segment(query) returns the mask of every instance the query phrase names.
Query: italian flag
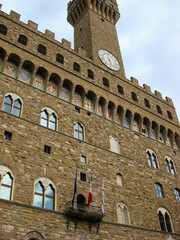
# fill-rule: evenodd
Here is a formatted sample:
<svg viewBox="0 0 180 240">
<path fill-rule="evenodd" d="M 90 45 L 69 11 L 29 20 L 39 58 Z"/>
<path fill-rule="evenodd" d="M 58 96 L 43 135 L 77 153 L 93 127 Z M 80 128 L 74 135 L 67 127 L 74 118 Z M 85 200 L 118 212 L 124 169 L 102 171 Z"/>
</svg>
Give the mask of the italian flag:
<svg viewBox="0 0 180 240">
<path fill-rule="evenodd" d="M 93 177 L 92 179 L 93 174 L 91 173 L 90 186 L 89 194 L 88 198 L 88 202 L 87 207 L 92 201 L 92 188 L 91 190 L 92 183 Z"/>
</svg>

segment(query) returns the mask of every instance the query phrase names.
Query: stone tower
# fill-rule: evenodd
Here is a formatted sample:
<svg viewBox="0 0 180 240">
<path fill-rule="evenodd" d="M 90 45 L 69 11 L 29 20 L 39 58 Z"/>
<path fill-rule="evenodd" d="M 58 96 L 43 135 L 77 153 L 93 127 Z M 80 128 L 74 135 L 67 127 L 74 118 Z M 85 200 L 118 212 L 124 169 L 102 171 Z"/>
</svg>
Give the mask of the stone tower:
<svg viewBox="0 0 180 240">
<path fill-rule="evenodd" d="M 68 21 L 74 28 L 74 39 L 75 51 L 79 48 L 83 48 L 87 53 L 87 57 L 92 58 L 96 63 L 101 64 L 102 67 L 106 66 L 109 70 L 117 71 L 122 77 L 125 76 L 125 73 L 121 54 L 118 39 L 116 28 L 115 26 L 120 17 L 118 6 L 116 0 L 109 0 L 105 1 L 101 0 L 90 0 L 88 1 L 81 0 L 77 1 L 73 1 L 69 2 L 68 7 Z M 106 51 L 100 51 L 104 49 Z"/>
</svg>

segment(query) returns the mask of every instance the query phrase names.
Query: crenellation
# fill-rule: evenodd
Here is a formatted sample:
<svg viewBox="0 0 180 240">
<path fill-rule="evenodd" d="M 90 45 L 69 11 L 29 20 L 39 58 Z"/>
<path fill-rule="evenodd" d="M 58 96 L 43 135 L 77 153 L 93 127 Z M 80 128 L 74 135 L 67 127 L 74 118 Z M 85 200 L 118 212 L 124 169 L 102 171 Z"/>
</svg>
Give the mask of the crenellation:
<svg viewBox="0 0 180 240">
<path fill-rule="evenodd" d="M 55 33 L 47 29 L 45 31 L 45 36 L 50 39 L 53 40 L 54 40 L 55 36 Z"/>
<path fill-rule="evenodd" d="M 152 93 L 150 86 L 146 84 L 143 84 L 143 87 L 147 92 Z"/>
<path fill-rule="evenodd" d="M 10 15 L 9 15 L 11 19 L 16 21 L 20 21 L 20 19 L 21 15 L 16 12 L 12 10 L 10 11 Z"/>
<path fill-rule="evenodd" d="M 157 97 L 163 100 L 164 100 L 162 96 L 162 93 L 158 92 L 160 91 L 155 90 L 154 92 Z"/>
<path fill-rule="evenodd" d="M 63 47 L 64 47 L 69 50 L 71 50 L 71 42 L 70 42 L 67 40 L 63 38 L 62 41 L 62 43 Z"/>
<path fill-rule="evenodd" d="M 165 99 L 169 105 L 172 105 L 170 106 L 174 107 L 174 104 L 172 99 L 166 96 Z"/>
<path fill-rule="evenodd" d="M 28 26 L 34 31 L 36 31 L 38 28 L 38 24 L 30 20 L 28 20 Z"/>
<path fill-rule="evenodd" d="M 138 86 L 139 86 L 139 82 L 138 79 L 137 79 L 133 77 L 130 78 L 130 79 L 132 83 Z"/>
</svg>

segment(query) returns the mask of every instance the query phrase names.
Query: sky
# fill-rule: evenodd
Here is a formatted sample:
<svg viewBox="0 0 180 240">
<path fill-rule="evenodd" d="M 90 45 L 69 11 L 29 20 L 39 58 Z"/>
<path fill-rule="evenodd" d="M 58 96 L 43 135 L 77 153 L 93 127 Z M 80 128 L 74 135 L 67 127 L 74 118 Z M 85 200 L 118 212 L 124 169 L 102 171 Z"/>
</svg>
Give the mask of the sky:
<svg viewBox="0 0 180 240">
<path fill-rule="evenodd" d="M 116 25 L 127 78 L 129 79 L 132 76 L 138 79 L 141 86 L 145 83 L 150 86 L 153 92 L 156 90 L 162 93 L 164 99 L 167 96 L 173 99 L 173 101 L 180 121 L 180 16 L 179 12 L 180 6 L 180 0 L 117 0 L 117 1 L 121 15 L 120 21 Z M 55 33 L 55 38 L 59 41 L 64 38 L 71 42 L 73 47 L 73 28 L 67 21 L 67 5 L 70 0 L 0 0 L 3 11 L 9 14 L 12 9 L 21 15 L 21 21 L 27 23 L 29 19 L 39 24 L 37 29 L 43 32 L 47 29 Z"/>
</svg>

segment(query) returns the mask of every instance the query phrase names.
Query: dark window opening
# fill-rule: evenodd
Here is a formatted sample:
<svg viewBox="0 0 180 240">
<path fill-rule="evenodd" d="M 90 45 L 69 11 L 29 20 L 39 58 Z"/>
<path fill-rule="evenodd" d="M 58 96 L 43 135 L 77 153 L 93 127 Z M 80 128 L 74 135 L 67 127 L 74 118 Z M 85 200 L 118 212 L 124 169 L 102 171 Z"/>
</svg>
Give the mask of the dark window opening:
<svg viewBox="0 0 180 240">
<path fill-rule="evenodd" d="M 5 131 L 4 136 L 5 140 L 11 141 L 12 139 L 12 133 L 7 131 Z"/>
<path fill-rule="evenodd" d="M 75 62 L 73 66 L 73 69 L 78 72 L 80 72 L 80 65 L 79 64 Z"/>
<path fill-rule="evenodd" d="M 38 47 L 38 52 L 44 55 L 46 55 L 47 49 L 46 51 L 46 47 L 40 44 Z"/>
<path fill-rule="evenodd" d="M 94 79 L 94 74 L 92 70 L 88 70 L 88 78 Z"/>
<path fill-rule="evenodd" d="M 27 37 L 23 35 L 19 35 L 18 42 L 26 46 L 27 44 Z"/>
<path fill-rule="evenodd" d="M 88 114 L 86 115 L 91 116 L 91 113 L 89 112 L 86 113 Z"/>
<path fill-rule="evenodd" d="M 156 105 L 157 111 L 159 114 L 162 114 L 162 111 L 159 105 Z"/>
<path fill-rule="evenodd" d="M 62 64 L 64 64 L 64 58 L 61 54 L 57 54 L 56 57 L 56 61 Z"/>
<path fill-rule="evenodd" d="M 103 85 L 107 87 L 109 87 L 109 82 L 107 78 L 103 77 Z"/>
<path fill-rule="evenodd" d="M 84 182 L 86 182 L 86 174 L 84 173 L 80 173 L 80 180 Z"/>
<path fill-rule="evenodd" d="M 51 147 L 46 145 L 44 145 L 44 152 L 50 154 L 51 152 Z"/>
<path fill-rule="evenodd" d="M 124 91 L 122 86 L 118 85 L 117 87 L 118 89 L 118 93 L 123 94 L 124 94 Z"/>
<path fill-rule="evenodd" d="M 134 101 L 138 101 L 136 93 L 132 92 L 131 91 L 131 96 Z"/>
<path fill-rule="evenodd" d="M 172 115 L 170 111 L 167 111 L 168 117 L 170 120 L 174 120 L 173 119 Z"/>
<path fill-rule="evenodd" d="M 150 108 L 150 104 L 148 100 L 146 99 L 144 99 L 145 106 L 149 108 Z"/>
<path fill-rule="evenodd" d="M 76 113 L 80 113 L 80 108 L 76 107 L 75 106 L 75 111 Z"/>
<path fill-rule="evenodd" d="M 7 33 L 7 27 L 4 25 L 0 24 L 0 33 L 4 35 L 8 34 Z"/>
</svg>

